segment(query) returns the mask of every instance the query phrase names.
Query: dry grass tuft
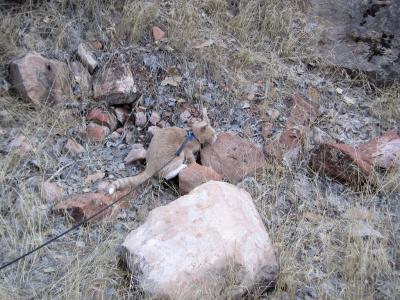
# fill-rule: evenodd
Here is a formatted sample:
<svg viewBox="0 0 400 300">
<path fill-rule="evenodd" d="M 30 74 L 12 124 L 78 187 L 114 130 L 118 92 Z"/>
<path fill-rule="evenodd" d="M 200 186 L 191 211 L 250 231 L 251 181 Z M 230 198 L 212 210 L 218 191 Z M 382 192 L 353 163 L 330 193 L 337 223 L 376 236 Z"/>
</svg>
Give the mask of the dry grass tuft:
<svg viewBox="0 0 400 300">
<path fill-rule="evenodd" d="M 121 22 L 118 25 L 116 30 L 117 34 L 116 37 L 118 40 L 126 40 L 130 43 L 137 43 L 147 32 L 147 36 L 150 32 L 151 26 L 153 23 L 159 8 L 157 4 L 149 2 L 135 1 L 125 3 L 123 10 Z"/>
<path fill-rule="evenodd" d="M 238 14 L 231 15 L 226 0 L 187 1 L 148 1 L 70 0 L 66 1 L 32 1 L 1 10 L 0 31 L 0 76 L 5 76 L 8 61 L 20 52 L 35 50 L 52 57 L 63 59 L 73 54 L 77 41 L 96 38 L 105 42 L 108 58 L 119 56 L 126 60 L 123 50 L 140 45 L 170 58 L 176 65 L 162 67 L 179 67 L 182 72 L 190 74 L 190 85 L 205 78 L 214 85 L 224 80 L 228 87 L 222 102 L 211 109 L 218 116 L 231 111 L 243 95 L 233 89 L 245 82 L 269 81 L 271 93 L 260 104 L 259 116 L 265 116 L 265 111 L 272 107 L 281 108 L 281 99 L 286 95 L 305 88 L 308 76 L 316 76 L 317 70 L 297 69 L 308 55 L 305 49 L 312 36 L 303 29 L 304 22 L 295 1 L 255 0 L 240 1 Z M 280 267 L 277 285 L 267 296 L 276 299 L 390 299 L 399 296 L 400 237 L 399 170 L 393 170 L 387 173 L 377 191 L 366 189 L 359 191 L 314 174 L 307 168 L 308 154 L 306 150 L 302 161 L 290 168 L 271 160 L 264 173 L 257 177 L 244 180 L 241 185 L 251 193 L 276 249 Z M 143 222 L 152 208 L 168 203 L 177 196 L 174 185 L 154 182 L 147 189 L 113 220 L 105 220 L 79 229 L 55 243 L 0 273 L 0 299 L 139 299 L 152 297 L 143 294 L 134 278 L 118 267 L 117 248 L 129 232 Z M 67 110 L 57 107 L 51 108 L 44 106 L 35 109 L 11 96 L 0 97 L 1 114 L 0 125 L 13 134 L 23 133 L 32 143 L 33 151 L 25 155 L 14 151 L 7 153 L 0 148 L 0 262 L 8 261 L 70 227 L 74 223 L 51 212 L 52 205 L 45 202 L 41 185 L 70 159 L 63 151 L 58 139 L 78 135 L 68 129 L 81 127 L 80 121 L 73 123 L 65 122 Z M 398 124 L 400 117 L 399 105 L 400 87 L 396 85 L 377 91 L 361 76 L 351 80 L 340 70 L 324 70 L 321 76 L 326 81 L 318 88 L 328 87 L 320 96 L 330 109 L 338 108 L 333 117 L 324 121 L 334 123 L 343 107 L 361 119 L 363 113 L 352 107 L 346 107 L 328 88 L 345 87 L 350 90 L 356 87 L 376 97 L 371 112 L 379 122 L 376 127 Z M 103 146 L 86 145 L 88 153 L 67 169 L 66 175 L 57 178 L 70 193 L 82 192 L 68 185 L 76 169 L 84 170 L 83 175 L 94 171 L 90 167 L 110 165 L 110 160 L 99 154 Z M 383 238 L 352 237 L 350 229 L 360 221 L 365 222 L 381 234 Z M 157 44 L 150 43 L 150 28 L 153 24 L 165 28 L 168 34 L 167 40 Z M 227 299 L 236 286 L 232 275 L 226 278 L 226 290 L 219 291 L 218 298 Z M 345 213 L 350 209 L 366 209 L 371 216 L 366 219 L 348 218 Z M 212 44 L 199 49 L 192 47 L 211 40 Z M 261 298 L 262 289 L 251 293 L 250 297 Z M 201 101 L 188 94 L 190 104 Z M 335 127 L 333 132 L 346 130 Z M 7 142 L 1 138 L 1 148 Z M 313 65 L 323 66 L 322 60 Z M 208 296 L 210 291 L 205 290 L 203 295 Z"/>
</svg>

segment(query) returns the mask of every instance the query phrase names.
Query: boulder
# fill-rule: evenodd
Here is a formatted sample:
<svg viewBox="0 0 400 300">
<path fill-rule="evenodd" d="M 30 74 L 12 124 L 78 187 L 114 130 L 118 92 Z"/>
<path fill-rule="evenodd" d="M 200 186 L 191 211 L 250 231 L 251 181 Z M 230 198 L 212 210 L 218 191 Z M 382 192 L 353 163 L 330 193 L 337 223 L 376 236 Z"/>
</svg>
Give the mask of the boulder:
<svg viewBox="0 0 400 300">
<path fill-rule="evenodd" d="M 35 52 L 32 52 L 19 59 L 15 60 L 10 63 L 10 76 L 12 85 L 20 95 L 23 98 L 30 101 L 35 105 L 44 104 L 57 104 L 62 103 L 72 95 L 70 84 L 68 68 L 66 64 L 53 59 L 48 59 Z"/>
<path fill-rule="evenodd" d="M 136 100 L 137 96 L 137 90 L 132 74 L 130 70 L 129 65 L 119 65 L 119 66 L 107 68 L 107 69 L 98 71 L 93 83 L 94 97 L 97 100 L 104 100 L 110 105 L 115 105 L 128 103 L 132 103 Z"/>
<path fill-rule="evenodd" d="M 92 216 L 108 205 L 109 205 L 118 199 L 122 197 L 126 198 L 123 199 L 91 220 L 91 222 L 96 221 L 105 217 L 112 216 L 116 215 L 121 209 L 127 206 L 127 201 L 133 198 L 136 193 L 135 191 L 130 191 L 128 189 L 119 191 L 111 195 L 105 195 L 101 193 L 87 193 L 77 194 L 72 196 L 64 201 L 57 204 L 53 210 L 57 213 L 64 213 L 66 212 L 72 216 L 76 221 L 80 221 L 87 218 Z"/>
<path fill-rule="evenodd" d="M 379 137 L 375 138 L 368 142 L 358 147 L 352 146 L 346 144 L 328 143 L 322 144 L 312 152 L 311 156 L 310 165 L 313 170 L 331 177 L 339 181 L 357 186 L 361 184 L 369 184 L 375 186 L 378 182 L 377 174 L 375 167 L 386 169 L 400 165 L 400 137 L 395 131 L 390 131 Z"/>
<path fill-rule="evenodd" d="M 240 137 L 236 134 L 232 132 L 219 133 L 216 140 L 212 145 L 207 145 L 201 152 L 201 159 L 202 165 L 209 166 L 226 179 L 233 183 L 236 183 L 246 176 L 253 175 L 258 171 L 263 169 L 266 165 L 265 157 L 262 151 L 255 145 Z"/>
<path fill-rule="evenodd" d="M 217 181 L 222 181 L 222 176 L 209 167 L 203 166 L 196 163 L 192 163 L 187 167 L 182 170 L 179 174 L 179 188 L 180 194 L 187 194 L 196 187 L 204 183 L 212 180 Z"/>
<path fill-rule="evenodd" d="M 277 276 L 278 266 L 271 241 L 249 193 L 231 184 L 223 182 L 210 181 L 194 189 L 187 195 L 181 197 L 165 206 L 159 207 L 151 211 L 145 223 L 128 235 L 122 245 L 121 254 L 128 268 L 132 272 L 143 290 L 158 299 L 165 297 L 175 299 L 216 299 L 230 280 L 230 297 L 236 297 L 258 285 L 262 285 L 264 288 L 271 287 Z"/>
<path fill-rule="evenodd" d="M 368 75 L 370 79 L 379 84 L 395 82 L 400 79 L 400 17 L 400 1 L 371 1 L 357 0 L 353 1 L 341 0 L 311 0 L 308 6 L 308 23 L 313 32 L 318 32 L 314 47 L 315 53 L 329 64 L 355 72 L 361 71 Z"/>
<path fill-rule="evenodd" d="M 301 151 L 304 137 L 309 131 L 309 127 L 314 120 L 318 117 L 320 113 L 318 108 L 313 103 L 306 101 L 301 95 L 293 95 L 293 96 L 286 98 L 286 104 L 290 112 L 284 129 L 275 139 L 265 146 L 264 150 L 268 156 L 282 160 L 287 164 L 290 165 L 298 159 Z"/>
</svg>

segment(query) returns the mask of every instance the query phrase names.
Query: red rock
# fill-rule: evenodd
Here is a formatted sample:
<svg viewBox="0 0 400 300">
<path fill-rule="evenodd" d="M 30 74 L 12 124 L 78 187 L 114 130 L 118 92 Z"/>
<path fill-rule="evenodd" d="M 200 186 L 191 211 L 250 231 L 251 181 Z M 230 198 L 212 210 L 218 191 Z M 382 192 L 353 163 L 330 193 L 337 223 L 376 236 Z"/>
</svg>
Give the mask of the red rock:
<svg viewBox="0 0 400 300">
<path fill-rule="evenodd" d="M 373 186 L 378 183 L 377 175 L 375 167 L 387 169 L 399 164 L 400 154 L 400 137 L 396 132 L 391 131 L 364 144 L 358 147 L 354 147 L 346 144 L 326 143 L 321 145 L 312 152 L 310 163 L 311 168 L 316 171 L 336 179 L 336 180 L 358 186 L 358 185 L 367 183 Z"/>
<path fill-rule="evenodd" d="M 266 166 L 266 162 L 263 152 L 255 145 L 241 138 L 235 133 L 226 132 L 219 134 L 216 141 L 211 145 L 207 145 L 201 152 L 201 161 L 203 165 L 211 167 L 218 173 L 231 182 L 235 183 L 239 181 L 244 177 L 248 175 L 252 175 Z"/>
<path fill-rule="evenodd" d="M 119 65 L 121 66 L 112 67 L 105 70 L 100 70 L 98 71 L 93 83 L 94 97 L 97 100 L 104 100 L 110 105 L 115 105 L 128 103 L 132 103 L 136 100 L 137 96 L 137 90 L 132 74 L 128 65 Z"/>
<path fill-rule="evenodd" d="M 116 116 L 110 112 L 100 108 L 93 108 L 86 117 L 87 122 L 88 121 L 93 121 L 99 124 L 99 125 L 106 126 L 112 131 L 113 131 L 117 128 L 117 124 L 118 125 Z"/>
<path fill-rule="evenodd" d="M 294 95 L 286 99 L 288 108 L 290 106 L 290 115 L 288 119 L 288 124 L 287 122 L 288 127 L 299 126 L 309 126 L 320 114 L 319 108 L 312 103 L 305 100 L 302 96 L 298 95 Z"/>
<path fill-rule="evenodd" d="M 220 181 L 222 180 L 222 176 L 209 167 L 203 166 L 196 163 L 193 163 L 184 169 L 179 173 L 179 188 L 180 194 L 187 194 L 196 187 L 202 184 L 211 180 Z"/>
<path fill-rule="evenodd" d="M 43 184 L 43 190 L 45 201 L 48 203 L 52 203 L 57 201 L 61 199 L 63 195 L 64 191 L 64 189 L 59 186 L 55 183 L 49 182 L 50 181 L 45 181 Z"/>
<path fill-rule="evenodd" d="M 166 37 L 166 32 L 165 32 L 160 28 L 156 26 L 153 26 L 152 28 L 152 32 L 154 40 L 157 41 L 158 41 Z"/>
<path fill-rule="evenodd" d="M 132 147 L 131 151 L 129 152 L 127 156 L 124 160 L 125 163 L 128 164 L 138 160 L 145 160 L 146 158 L 146 151 L 143 146 L 142 144 L 133 144 Z"/>
<path fill-rule="evenodd" d="M 131 199 L 136 195 L 136 191 L 131 191 L 130 193 L 128 189 L 127 190 L 119 191 L 112 195 L 106 195 L 99 193 L 86 193 L 74 195 L 68 199 L 62 202 L 58 203 L 55 207 L 55 211 L 59 213 L 66 212 L 70 214 L 76 221 L 80 221 L 94 215 L 96 213 L 119 198 L 122 197 L 127 198 L 120 201 L 113 206 L 101 213 L 96 217 L 91 220 L 90 222 L 96 221 L 105 217 L 114 216 L 123 208 L 127 206 L 127 201 Z"/>
<path fill-rule="evenodd" d="M 91 122 L 87 125 L 86 130 L 86 134 L 89 141 L 96 142 L 100 142 L 104 140 L 106 136 L 110 133 L 110 131 L 108 127 L 99 125 L 93 122 Z"/>
<path fill-rule="evenodd" d="M 310 165 L 313 170 L 335 179 L 341 182 L 358 186 L 367 183 L 374 185 L 377 183 L 377 179 L 372 171 L 373 171 L 372 165 L 362 160 L 355 147 L 344 144 L 331 144 L 323 144 L 316 148 L 311 155 Z"/>
<path fill-rule="evenodd" d="M 73 155 L 78 155 L 81 153 L 85 152 L 85 151 L 84 147 L 75 141 L 71 139 L 68 139 L 68 140 L 64 147 L 65 147 L 66 150 Z"/>
<path fill-rule="evenodd" d="M 48 59 L 37 53 L 32 52 L 27 54 L 22 58 L 14 61 L 10 63 L 10 74 L 11 82 L 22 98 L 30 101 L 36 105 L 45 104 L 62 103 L 72 95 L 70 84 L 68 69 L 66 64 L 53 59 Z"/>
<path fill-rule="evenodd" d="M 150 122 L 153 126 L 157 125 L 157 124 L 161 119 L 160 115 L 156 112 L 152 112 L 152 113 L 149 120 Z"/>
<path fill-rule="evenodd" d="M 320 114 L 319 109 L 311 103 L 304 100 L 305 99 L 297 94 L 286 99 L 287 104 L 290 109 L 290 114 L 284 129 L 273 141 L 265 146 L 264 151 L 270 156 L 283 160 L 289 164 L 297 160 L 301 150 L 304 136 L 309 132 L 309 127 Z"/>
<path fill-rule="evenodd" d="M 98 50 L 102 50 L 104 48 L 103 44 L 99 41 L 95 41 L 94 43 L 94 47 Z"/>
<path fill-rule="evenodd" d="M 115 110 L 115 114 L 117 118 L 117 119 L 120 123 L 124 125 L 127 120 L 129 116 L 129 111 L 125 108 L 121 107 L 117 107 Z"/>
<path fill-rule="evenodd" d="M 23 154 L 32 151 L 32 147 L 28 139 L 22 134 L 20 134 L 8 144 L 8 151 L 16 150 L 17 149 Z"/>
</svg>

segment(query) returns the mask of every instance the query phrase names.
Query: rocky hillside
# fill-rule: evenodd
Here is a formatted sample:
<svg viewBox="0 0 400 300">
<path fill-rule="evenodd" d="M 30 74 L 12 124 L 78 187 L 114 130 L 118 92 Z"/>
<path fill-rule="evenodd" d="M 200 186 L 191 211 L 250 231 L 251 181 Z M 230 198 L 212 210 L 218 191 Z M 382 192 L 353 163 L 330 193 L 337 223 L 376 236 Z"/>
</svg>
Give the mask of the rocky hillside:
<svg viewBox="0 0 400 300">
<path fill-rule="evenodd" d="M 104 209 L 116 200 L 121 200 L 83 225 L 45 247 L 0 271 L 0 299 L 140 299 L 145 298 L 202 299 L 261 298 L 284 299 L 397 299 L 400 294 L 400 188 L 400 42 L 400 1 L 299 1 L 223 0 L 181 1 L 52 0 L 48 1 L 5 1 L 0 7 L 0 267 Z M 203 145 L 195 163 L 189 165 L 172 180 L 153 178 L 133 190 L 124 189 L 110 196 L 107 192 L 113 180 L 142 173 L 146 165 L 146 150 L 153 137 L 174 126 L 187 129 L 203 119 L 202 108 L 207 108 L 209 123 L 217 132 L 216 141 Z"/>
</svg>

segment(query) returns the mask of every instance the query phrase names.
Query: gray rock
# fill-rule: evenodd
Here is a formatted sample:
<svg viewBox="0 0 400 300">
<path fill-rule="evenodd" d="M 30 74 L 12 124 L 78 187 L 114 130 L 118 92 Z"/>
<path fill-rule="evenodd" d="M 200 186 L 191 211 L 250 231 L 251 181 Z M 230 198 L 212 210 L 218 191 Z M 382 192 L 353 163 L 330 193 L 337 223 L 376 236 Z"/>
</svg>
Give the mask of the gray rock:
<svg viewBox="0 0 400 300">
<path fill-rule="evenodd" d="M 83 43 L 82 43 L 78 45 L 77 54 L 78 56 L 82 62 L 88 69 L 91 74 L 94 72 L 98 65 L 98 62 L 93 53 L 89 50 L 88 46 Z"/>
<path fill-rule="evenodd" d="M 400 1 L 369 1 L 357 0 L 353 1 L 339 0 L 311 0 L 311 7 L 308 13 L 310 21 L 308 26 L 314 26 L 313 21 L 318 25 L 312 31 L 317 31 L 319 39 L 315 46 L 317 55 L 327 60 L 331 65 L 342 67 L 352 71 L 362 71 L 378 84 L 400 80 Z"/>
</svg>

